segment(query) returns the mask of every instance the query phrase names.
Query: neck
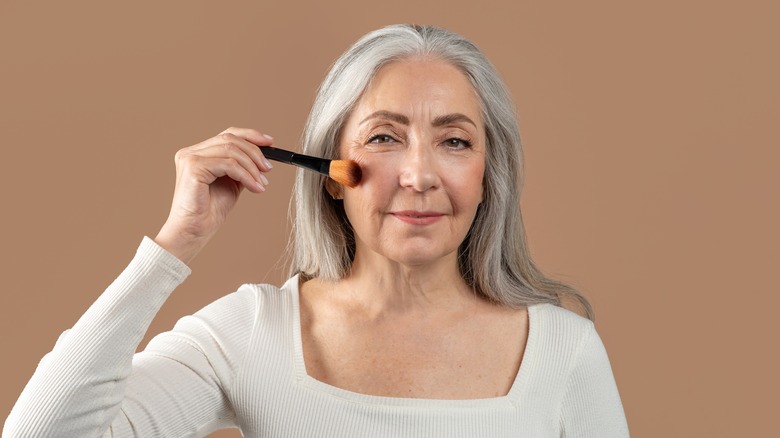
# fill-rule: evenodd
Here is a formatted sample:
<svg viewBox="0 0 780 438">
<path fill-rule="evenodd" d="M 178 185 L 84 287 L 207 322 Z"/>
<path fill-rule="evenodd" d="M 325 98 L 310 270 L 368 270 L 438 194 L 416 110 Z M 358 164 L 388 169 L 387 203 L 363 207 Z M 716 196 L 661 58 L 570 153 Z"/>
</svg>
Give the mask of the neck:
<svg viewBox="0 0 780 438">
<path fill-rule="evenodd" d="M 457 254 L 454 253 L 425 265 L 408 266 L 385 258 L 372 252 L 358 251 L 352 265 L 349 275 L 340 281 L 340 285 L 353 303 L 361 308 L 370 317 L 376 317 L 381 315 L 442 312 L 463 310 L 467 307 L 473 306 L 478 299 L 475 293 L 465 282 L 460 275 L 457 264 Z"/>
</svg>

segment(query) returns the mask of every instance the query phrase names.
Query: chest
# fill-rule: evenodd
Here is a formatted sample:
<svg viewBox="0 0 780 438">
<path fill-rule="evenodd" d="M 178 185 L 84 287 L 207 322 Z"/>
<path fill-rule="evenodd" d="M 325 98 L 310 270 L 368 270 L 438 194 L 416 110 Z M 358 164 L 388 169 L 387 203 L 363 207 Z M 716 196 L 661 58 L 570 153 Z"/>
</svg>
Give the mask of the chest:
<svg viewBox="0 0 780 438">
<path fill-rule="evenodd" d="M 527 338 L 527 312 L 520 311 L 501 317 L 483 315 L 448 323 L 419 320 L 405 320 L 363 323 L 352 321 L 323 321 L 302 323 L 302 346 L 307 374 L 315 379 L 336 387 L 358 393 L 391 397 L 445 399 L 478 399 L 504 396 L 511 389 L 521 362 Z"/>
</svg>

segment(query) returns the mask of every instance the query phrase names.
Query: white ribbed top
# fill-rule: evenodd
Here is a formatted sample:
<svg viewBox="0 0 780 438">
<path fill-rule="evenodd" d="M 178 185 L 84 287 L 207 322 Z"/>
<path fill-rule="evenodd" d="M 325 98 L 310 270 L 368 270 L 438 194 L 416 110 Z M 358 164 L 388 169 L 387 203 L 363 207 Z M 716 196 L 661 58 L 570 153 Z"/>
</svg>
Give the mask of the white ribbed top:
<svg viewBox="0 0 780 438">
<path fill-rule="evenodd" d="M 190 274 L 189 267 L 145 237 L 133 261 L 43 359 L 5 422 L 3 437 L 177 437 L 204 436 L 220 428 L 239 427 L 245 437 L 562 437 L 628 437 L 628 431 L 622 405 L 604 346 L 591 321 L 551 304 L 529 306 L 529 336 L 520 369 L 507 396 L 470 400 L 446 400 L 395 398 L 359 394 L 320 382 L 306 374 L 302 349 L 297 276 L 290 279 L 280 288 L 268 285 L 243 285 L 235 292 L 178 321 L 173 330 L 156 336 L 142 353 L 133 354 L 152 319 L 170 293 Z"/>
</svg>

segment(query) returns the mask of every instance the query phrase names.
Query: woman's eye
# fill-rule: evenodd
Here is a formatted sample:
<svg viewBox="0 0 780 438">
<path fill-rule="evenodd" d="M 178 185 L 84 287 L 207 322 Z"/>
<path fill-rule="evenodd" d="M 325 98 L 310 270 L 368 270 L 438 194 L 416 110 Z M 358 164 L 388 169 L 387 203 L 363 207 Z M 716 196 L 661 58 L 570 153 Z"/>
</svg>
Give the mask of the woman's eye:
<svg viewBox="0 0 780 438">
<path fill-rule="evenodd" d="M 470 141 L 464 139 L 458 138 L 451 138 L 444 141 L 445 145 L 451 148 L 458 149 L 470 148 L 472 145 Z"/>
<path fill-rule="evenodd" d="M 381 143 L 389 143 L 395 141 L 394 138 L 388 135 L 383 134 L 373 135 L 370 139 L 369 137 L 368 143 L 380 144 Z"/>
</svg>

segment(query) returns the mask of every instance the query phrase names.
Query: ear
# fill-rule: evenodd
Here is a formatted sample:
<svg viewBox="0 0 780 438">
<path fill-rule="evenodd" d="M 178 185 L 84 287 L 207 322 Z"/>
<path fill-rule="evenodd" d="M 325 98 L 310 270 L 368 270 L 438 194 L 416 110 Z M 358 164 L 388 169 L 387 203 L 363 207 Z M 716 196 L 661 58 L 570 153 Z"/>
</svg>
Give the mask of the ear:
<svg viewBox="0 0 780 438">
<path fill-rule="evenodd" d="M 325 187 L 327 191 L 334 200 L 339 200 L 343 199 L 343 188 L 340 184 L 333 180 L 328 177 L 325 183 Z"/>
</svg>

